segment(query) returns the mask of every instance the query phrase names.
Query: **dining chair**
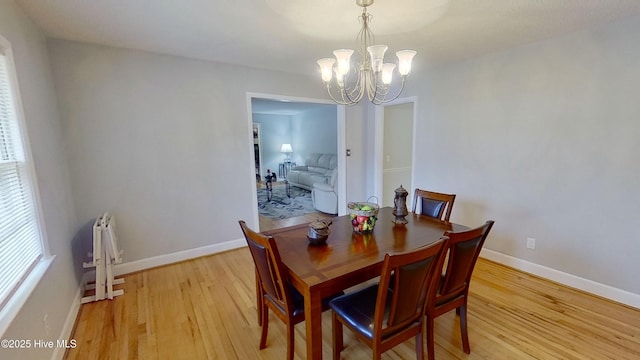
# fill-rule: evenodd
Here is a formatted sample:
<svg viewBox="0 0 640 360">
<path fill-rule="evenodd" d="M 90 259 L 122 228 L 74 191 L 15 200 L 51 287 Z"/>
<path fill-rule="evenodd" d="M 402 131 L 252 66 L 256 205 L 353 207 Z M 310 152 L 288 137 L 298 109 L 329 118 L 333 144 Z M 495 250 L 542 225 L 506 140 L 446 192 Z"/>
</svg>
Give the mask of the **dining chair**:
<svg viewBox="0 0 640 360">
<path fill-rule="evenodd" d="M 435 283 L 436 291 L 431 291 L 432 297 L 428 301 L 426 313 L 427 350 L 429 360 L 434 360 L 435 356 L 434 349 L 434 319 L 439 316 L 455 309 L 460 318 L 460 325 L 463 351 L 469 355 L 470 349 L 467 327 L 467 307 L 469 287 L 472 274 L 480 252 L 485 241 L 494 223 L 493 219 L 488 221 L 483 225 L 469 230 L 457 232 L 448 231 L 443 235 L 449 238 L 443 253 L 448 255 L 444 271 L 441 276 L 440 281 Z"/>
<path fill-rule="evenodd" d="M 294 351 L 294 325 L 304 320 L 304 297 L 289 283 L 274 237 L 258 233 L 250 229 L 242 219 L 239 223 L 248 245 L 256 268 L 256 288 L 259 323 L 262 327 L 259 349 L 265 349 L 268 331 L 269 309 L 287 325 L 287 359 L 293 359 Z M 328 310 L 328 302 L 337 296 L 333 296 L 323 299 L 323 310 Z"/>
<path fill-rule="evenodd" d="M 432 295 L 428 292 L 436 289 L 435 282 L 439 280 L 438 271 L 442 265 L 443 259 L 442 254 L 447 240 L 444 236 L 440 241 L 432 245 L 419 248 L 409 252 L 385 255 L 380 281 L 361 290 L 335 298 L 329 303 L 332 313 L 333 359 L 339 359 L 343 346 L 343 325 L 350 329 L 355 335 L 373 350 L 373 359 L 380 359 L 382 353 L 415 336 L 416 348 L 416 358 L 424 359 L 423 334 L 426 300 Z"/>
<path fill-rule="evenodd" d="M 456 195 L 454 194 L 448 194 L 429 191 L 416 188 L 414 193 L 413 208 L 414 213 L 428 216 L 438 220 L 444 223 L 449 223 L 452 210 Z"/>
</svg>

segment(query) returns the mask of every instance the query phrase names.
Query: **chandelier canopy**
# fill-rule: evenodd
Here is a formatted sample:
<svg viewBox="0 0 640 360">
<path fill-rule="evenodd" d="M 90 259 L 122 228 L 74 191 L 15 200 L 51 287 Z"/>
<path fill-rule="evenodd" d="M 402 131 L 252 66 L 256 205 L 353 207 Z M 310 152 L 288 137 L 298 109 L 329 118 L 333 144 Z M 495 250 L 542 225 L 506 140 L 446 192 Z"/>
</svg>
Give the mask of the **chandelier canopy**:
<svg viewBox="0 0 640 360">
<path fill-rule="evenodd" d="M 360 62 L 353 68 L 350 59 L 355 50 L 349 49 L 339 49 L 334 51 L 335 58 L 324 58 L 317 61 L 321 71 L 322 79 L 329 95 L 334 102 L 343 105 L 352 105 L 357 103 L 363 98 L 365 90 L 369 99 L 373 104 L 377 105 L 397 99 L 402 92 L 406 79 L 410 72 L 413 58 L 417 53 L 412 50 L 403 50 L 396 52 L 398 59 L 397 69 L 401 79 L 400 88 L 394 96 L 388 97 L 396 64 L 390 63 L 384 63 L 384 55 L 388 47 L 384 45 L 374 45 L 375 38 L 369 26 L 372 16 L 367 11 L 367 7 L 373 4 L 374 0 L 356 0 L 356 4 L 364 9 L 359 19 L 363 27 L 356 37 L 357 49 L 360 55 Z"/>
</svg>

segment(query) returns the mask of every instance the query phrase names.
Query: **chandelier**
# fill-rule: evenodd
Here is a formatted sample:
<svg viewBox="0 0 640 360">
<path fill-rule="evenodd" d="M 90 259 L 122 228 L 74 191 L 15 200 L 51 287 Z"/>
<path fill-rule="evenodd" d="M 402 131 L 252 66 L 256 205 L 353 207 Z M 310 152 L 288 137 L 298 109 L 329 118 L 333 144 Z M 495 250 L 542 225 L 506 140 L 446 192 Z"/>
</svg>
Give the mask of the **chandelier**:
<svg viewBox="0 0 640 360">
<path fill-rule="evenodd" d="M 397 69 L 401 79 L 400 88 L 395 96 L 388 97 L 396 64 L 390 63 L 384 63 L 384 55 L 388 47 L 384 45 L 374 45 L 375 38 L 369 26 L 372 16 L 367 11 L 367 7 L 373 4 L 374 0 L 356 0 L 356 4 L 363 8 L 362 14 L 359 18 L 362 28 L 356 37 L 356 41 L 361 60 L 355 67 L 351 66 L 350 58 L 355 50 L 349 49 L 341 49 L 333 51 L 335 58 L 324 58 L 317 61 L 321 71 L 322 80 L 331 99 L 339 105 L 350 105 L 358 103 L 363 97 L 365 92 L 370 101 L 376 105 L 392 101 L 398 98 L 404 88 L 405 81 L 411 70 L 411 64 L 416 52 L 412 50 L 403 50 L 396 52 L 398 63 Z"/>
</svg>

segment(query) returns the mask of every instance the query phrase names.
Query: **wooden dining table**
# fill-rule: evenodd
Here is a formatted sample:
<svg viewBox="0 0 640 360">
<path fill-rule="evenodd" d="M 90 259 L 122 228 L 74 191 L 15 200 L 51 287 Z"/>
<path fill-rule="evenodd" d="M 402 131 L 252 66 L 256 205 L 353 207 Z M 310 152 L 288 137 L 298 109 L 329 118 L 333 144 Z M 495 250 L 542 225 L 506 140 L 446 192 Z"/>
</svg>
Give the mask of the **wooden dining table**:
<svg viewBox="0 0 640 360">
<path fill-rule="evenodd" d="M 307 359 L 322 359 L 322 329 L 321 318 L 322 312 L 321 299 L 376 277 L 380 275 L 385 254 L 408 251 L 438 241 L 446 230 L 461 231 L 469 228 L 456 224 L 444 224 L 425 216 L 410 213 L 406 218 L 409 223 L 402 225 L 393 224 L 392 207 L 380 208 L 373 232 L 369 234 L 360 234 L 354 233 L 349 215 L 332 218 L 331 231 L 325 245 L 315 246 L 309 244 L 307 237 L 308 223 L 295 226 L 266 231 L 263 233 L 271 235 L 275 238 L 281 257 L 293 285 L 304 297 L 307 355 Z"/>
</svg>

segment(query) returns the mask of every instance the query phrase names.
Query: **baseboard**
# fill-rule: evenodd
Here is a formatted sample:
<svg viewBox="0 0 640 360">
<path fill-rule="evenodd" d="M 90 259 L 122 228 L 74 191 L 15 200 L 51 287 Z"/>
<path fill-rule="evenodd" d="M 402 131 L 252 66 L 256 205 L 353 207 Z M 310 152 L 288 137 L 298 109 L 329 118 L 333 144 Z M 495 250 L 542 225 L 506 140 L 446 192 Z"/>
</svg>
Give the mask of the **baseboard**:
<svg viewBox="0 0 640 360">
<path fill-rule="evenodd" d="M 533 263 L 485 248 L 483 249 L 480 256 L 486 259 L 553 281 L 580 290 L 635 308 L 640 309 L 640 295 L 590 280 Z"/>
<path fill-rule="evenodd" d="M 197 248 L 181 251 L 174 253 L 147 258 L 130 262 L 125 262 L 114 266 L 114 275 L 118 276 L 130 273 L 187 260 L 199 257 L 211 255 L 221 252 L 230 250 L 246 246 L 246 240 L 243 238 L 222 243 L 219 243 Z"/>
<path fill-rule="evenodd" d="M 198 248 L 186 250 L 174 253 L 118 264 L 113 266 L 114 275 L 119 276 L 130 273 L 170 264 L 191 259 L 210 255 L 246 246 L 246 241 L 243 237 L 242 239 L 234 240 L 222 243 L 210 245 Z M 83 287 L 90 281 L 95 280 L 95 270 L 89 270 L 83 273 L 79 292 L 83 293 Z"/>
<path fill-rule="evenodd" d="M 84 287 L 80 286 L 77 291 L 72 303 L 68 314 L 62 329 L 57 339 L 62 339 L 71 340 L 71 337 L 76 320 L 80 309 L 81 303 L 81 298 L 83 294 L 83 288 Z M 64 357 L 67 348 L 55 346 L 53 353 L 51 357 L 52 360 L 62 360 Z"/>
</svg>

